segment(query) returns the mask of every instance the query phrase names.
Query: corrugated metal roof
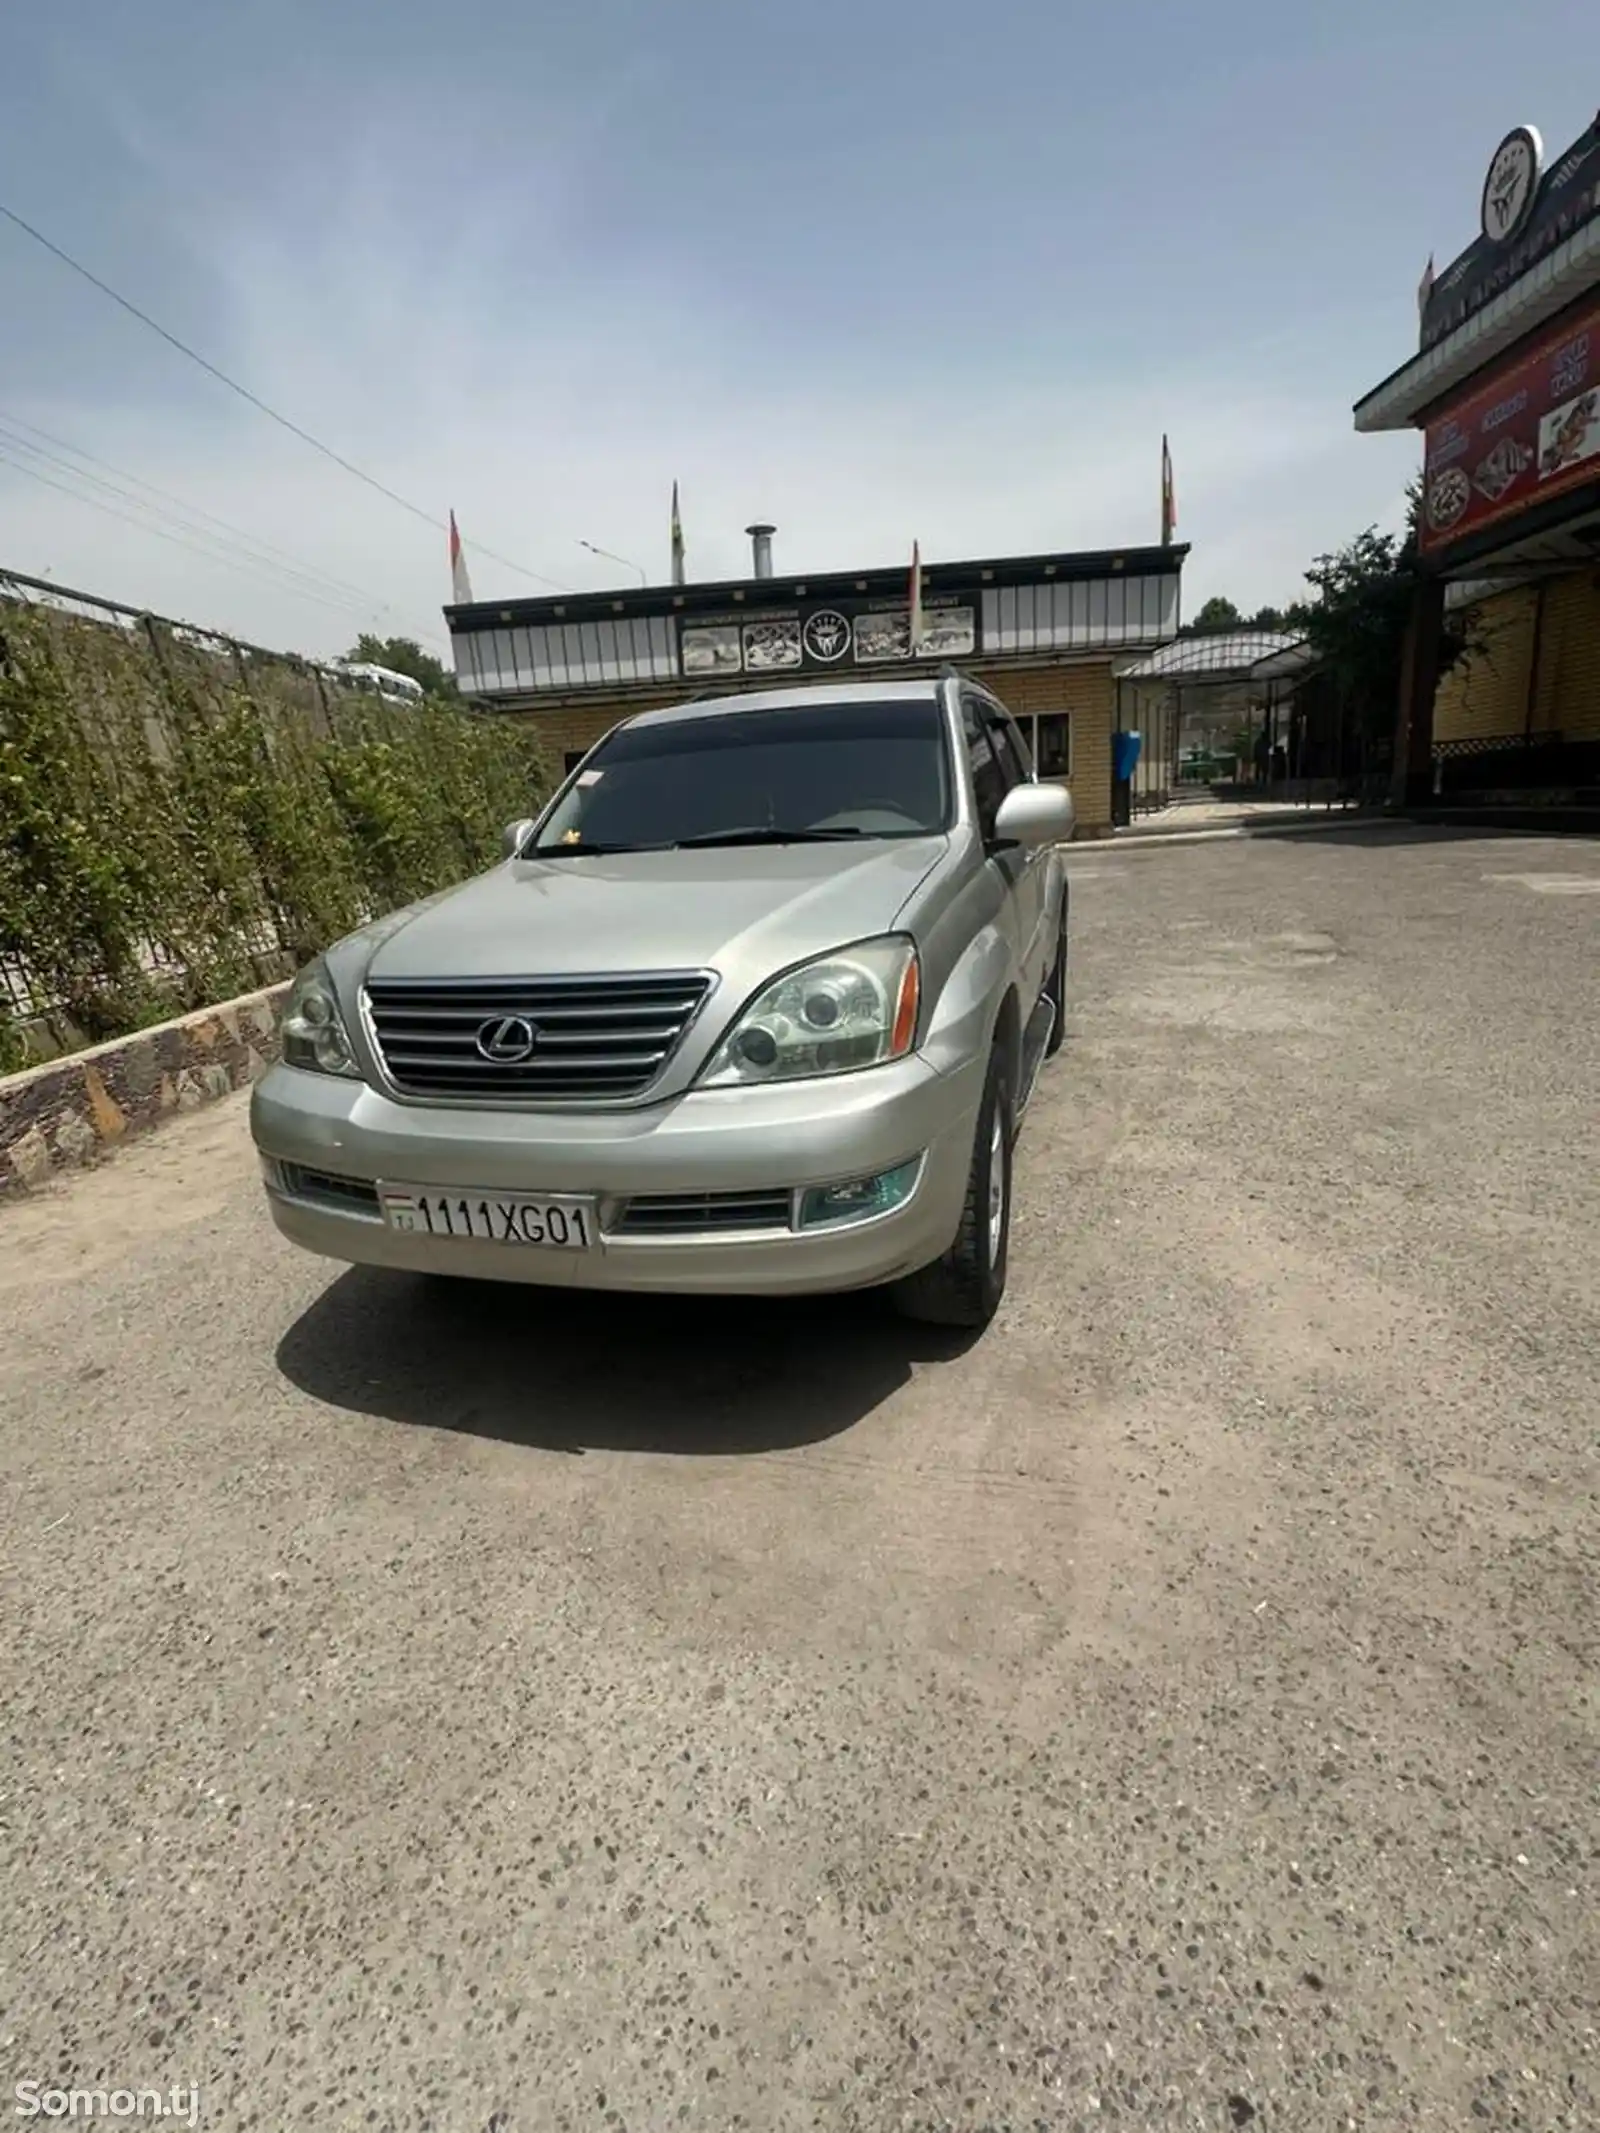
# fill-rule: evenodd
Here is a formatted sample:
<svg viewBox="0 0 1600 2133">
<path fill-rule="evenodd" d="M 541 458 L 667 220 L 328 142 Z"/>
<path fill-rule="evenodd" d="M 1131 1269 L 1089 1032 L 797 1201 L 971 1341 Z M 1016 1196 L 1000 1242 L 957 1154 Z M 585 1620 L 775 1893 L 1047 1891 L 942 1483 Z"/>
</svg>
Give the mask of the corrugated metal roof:
<svg viewBox="0 0 1600 2133">
<path fill-rule="evenodd" d="M 1182 637 L 1123 670 L 1122 679 L 1134 681 L 1214 681 L 1243 680 L 1260 676 L 1263 663 L 1306 650 L 1303 639 L 1288 633 L 1262 629 Z M 1308 658 L 1281 671 L 1294 672 L 1311 663 Z"/>
</svg>

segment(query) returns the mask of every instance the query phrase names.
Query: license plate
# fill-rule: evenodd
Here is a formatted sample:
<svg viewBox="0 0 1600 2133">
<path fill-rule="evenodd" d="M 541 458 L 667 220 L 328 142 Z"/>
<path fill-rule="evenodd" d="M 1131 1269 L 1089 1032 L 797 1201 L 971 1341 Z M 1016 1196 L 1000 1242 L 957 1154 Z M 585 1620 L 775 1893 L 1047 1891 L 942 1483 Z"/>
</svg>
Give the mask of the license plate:
<svg viewBox="0 0 1600 2133">
<path fill-rule="evenodd" d="M 384 1218 L 389 1228 L 408 1233 L 512 1245 L 588 1251 L 596 1242 L 593 1209 L 582 1201 L 526 1198 L 522 1196 L 379 1186 L 379 1195 Z"/>
</svg>

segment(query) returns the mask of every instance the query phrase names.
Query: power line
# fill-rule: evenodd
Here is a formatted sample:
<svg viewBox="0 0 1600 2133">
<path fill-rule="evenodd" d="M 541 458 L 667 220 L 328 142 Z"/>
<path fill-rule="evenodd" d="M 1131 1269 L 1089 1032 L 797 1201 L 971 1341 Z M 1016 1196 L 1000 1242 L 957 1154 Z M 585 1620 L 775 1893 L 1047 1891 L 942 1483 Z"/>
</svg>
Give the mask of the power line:
<svg viewBox="0 0 1600 2133">
<path fill-rule="evenodd" d="M 0 201 L 0 214 L 139 322 L 265 416 L 386 499 L 438 531 L 448 531 L 448 523 L 392 489 L 262 400 L 112 287 L 12 209 Z M 477 542 L 473 543 L 478 552 L 531 580 L 560 592 L 568 589 Z"/>
<path fill-rule="evenodd" d="M 396 614 L 390 603 L 365 587 L 317 567 L 165 489 L 1 408 L 0 428 L 23 433 L 55 447 L 91 467 L 95 467 L 178 508 L 179 512 L 214 525 L 233 538 L 317 584 L 349 593 L 374 613 Z M 13 442 L 25 443 L 25 438 L 16 437 Z"/>
<path fill-rule="evenodd" d="M 115 482 L 107 481 L 16 435 L 5 420 L 0 418 L 0 463 L 78 502 L 88 505 L 134 529 L 153 535 L 207 560 L 258 578 L 280 590 L 382 634 L 382 615 L 403 621 L 396 610 L 362 589 L 335 578 L 326 580 L 313 569 L 276 561 L 268 544 L 256 544 L 249 535 L 235 537 L 226 520 L 214 520 L 229 531 L 225 536 L 215 534 L 186 513 L 191 508 L 199 519 L 215 517 L 193 506 L 176 512 L 152 504 Z M 438 637 L 417 630 L 412 639 L 450 660 L 449 650 Z M 134 517 L 71 483 L 87 484 L 104 495 L 119 499 L 144 516 Z M 12 456 L 18 448 L 67 478 L 66 482 L 41 473 L 37 467 Z M 171 494 L 130 474 L 126 479 L 161 496 Z M 110 465 L 82 452 L 78 455 L 96 464 Z"/>
<path fill-rule="evenodd" d="M 7 425 L 0 421 L 0 444 L 8 448 L 7 464 L 26 473 L 36 461 L 74 485 L 68 492 L 90 502 L 86 489 L 118 500 L 142 516 L 132 523 L 151 521 L 176 528 L 203 547 L 201 551 L 219 560 L 233 560 L 270 583 L 366 620 L 375 619 L 374 604 L 361 595 L 359 606 L 346 589 L 334 584 L 323 585 L 310 573 L 259 554 L 244 543 L 216 533 L 189 516 L 146 501 L 131 488 L 96 475 L 12 432 Z M 26 461 L 10 456 L 19 451 L 28 455 Z"/>
<path fill-rule="evenodd" d="M 270 586 L 369 624 L 375 619 L 370 602 L 356 602 L 339 586 L 323 586 L 306 574 L 260 556 L 242 544 L 215 533 L 187 517 L 147 502 L 129 489 L 103 479 L 19 438 L 0 425 L 0 441 L 6 464 L 14 470 L 38 476 L 40 465 L 52 471 L 56 486 L 79 501 L 95 504 L 99 497 L 109 497 L 136 515 L 122 514 L 131 526 L 182 538 L 193 552 L 243 571 Z M 14 456 L 20 450 L 28 455 L 25 460 Z"/>
<path fill-rule="evenodd" d="M 121 481 L 108 480 L 31 441 L 0 415 L 0 442 L 53 470 L 70 481 L 116 499 L 157 523 L 168 525 L 205 544 L 205 552 L 219 560 L 235 559 L 255 569 L 265 581 L 277 584 L 299 596 L 316 599 L 381 627 L 381 616 L 394 614 L 387 604 L 365 590 L 291 560 L 282 560 L 267 546 L 220 520 L 221 533 L 201 521 L 211 516 L 172 497 L 176 510 L 162 502 L 149 501 L 137 491 L 148 487 L 157 499 L 168 494 L 130 474 Z"/>
<path fill-rule="evenodd" d="M 97 510 L 143 533 L 163 540 L 203 559 L 260 577 L 259 568 L 215 547 L 202 546 L 192 539 L 147 522 L 49 476 L 13 457 L 0 446 L 0 463 L 46 487 Z M 289 587 L 299 597 L 310 600 L 334 613 L 364 621 L 371 619 L 365 610 L 352 608 L 348 602 Z"/>
</svg>

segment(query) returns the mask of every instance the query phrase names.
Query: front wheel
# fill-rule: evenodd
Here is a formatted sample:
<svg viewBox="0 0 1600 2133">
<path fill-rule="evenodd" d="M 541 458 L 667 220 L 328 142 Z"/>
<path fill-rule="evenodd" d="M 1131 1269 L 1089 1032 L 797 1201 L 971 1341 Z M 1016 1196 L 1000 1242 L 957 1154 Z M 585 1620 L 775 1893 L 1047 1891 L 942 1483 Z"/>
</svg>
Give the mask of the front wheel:
<svg viewBox="0 0 1600 2133">
<path fill-rule="evenodd" d="M 1005 1291 L 1011 1206 L 1013 1118 L 1010 1078 L 1004 1055 L 997 1046 L 991 1055 L 975 1131 L 967 1188 L 958 1235 L 943 1257 L 897 1283 L 892 1295 L 903 1316 L 926 1323 L 972 1328 L 984 1328 L 995 1315 Z"/>
</svg>

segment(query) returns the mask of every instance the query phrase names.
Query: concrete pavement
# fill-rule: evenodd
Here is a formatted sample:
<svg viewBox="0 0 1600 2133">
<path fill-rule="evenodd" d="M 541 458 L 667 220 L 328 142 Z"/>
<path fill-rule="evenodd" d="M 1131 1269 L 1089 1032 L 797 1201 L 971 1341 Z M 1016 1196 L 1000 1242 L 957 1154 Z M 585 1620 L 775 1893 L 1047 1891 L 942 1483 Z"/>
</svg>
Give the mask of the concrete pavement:
<svg viewBox="0 0 1600 2133">
<path fill-rule="evenodd" d="M 274 1239 L 262 1209 L 236 1098 L 0 1218 L 0 1475 L 9 1512 L 0 1593 L 0 2083 L 200 2084 L 202 2125 L 230 2128 L 651 2129 L 1341 2128 L 1591 2130 L 1600 2120 L 1596 1914 L 1596 1387 L 1600 1322 L 1600 848 L 1348 828 L 1337 835 L 1074 857 L 1074 992 L 1069 1046 L 1044 1079 L 1022 1143 L 1010 1297 L 992 1332 L 966 1349 L 899 1326 L 868 1299 L 788 1310 L 453 1292 L 304 1261 Z"/>
</svg>

